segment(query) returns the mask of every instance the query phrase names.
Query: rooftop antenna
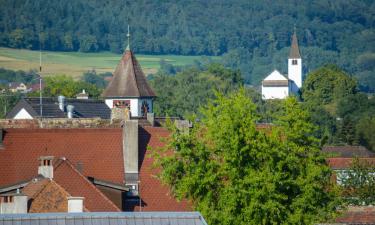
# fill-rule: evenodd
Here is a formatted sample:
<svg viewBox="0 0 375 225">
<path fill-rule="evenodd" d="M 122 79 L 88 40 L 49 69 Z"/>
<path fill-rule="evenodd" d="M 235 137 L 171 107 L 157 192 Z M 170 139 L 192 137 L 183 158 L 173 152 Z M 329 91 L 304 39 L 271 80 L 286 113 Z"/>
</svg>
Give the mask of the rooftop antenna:
<svg viewBox="0 0 375 225">
<path fill-rule="evenodd" d="M 39 32 L 39 89 L 40 93 L 39 97 L 40 109 L 40 119 L 42 120 L 43 113 L 43 109 L 42 104 L 43 104 L 42 99 L 42 68 L 42 51 L 41 36 L 41 32 Z"/>
<path fill-rule="evenodd" d="M 130 27 L 128 23 L 127 41 L 128 41 L 127 44 L 126 51 L 130 51 Z"/>
</svg>

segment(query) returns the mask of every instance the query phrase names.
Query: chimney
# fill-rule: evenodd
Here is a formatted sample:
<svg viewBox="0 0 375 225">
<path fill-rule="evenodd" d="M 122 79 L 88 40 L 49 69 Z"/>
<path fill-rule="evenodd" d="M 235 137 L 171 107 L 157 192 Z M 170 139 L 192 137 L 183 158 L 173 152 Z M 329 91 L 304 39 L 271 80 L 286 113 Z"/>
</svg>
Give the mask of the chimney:
<svg viewBox="0 0 375 225">
<path fill-rule="evenodd" d="M 64 105 L 65 97 L 61 95 L 57 97 L 59 98 L 58 99 L 59 107 L 61 111 L 64 111 Z"/>
<path fill-rule="evenodd" d="M 85 89 L 83 89 L 81 93 L 77 94 L 76 98 L 79 99 L 88 99 L 89 95 L 85 92 Z"/>
<path fill-rule="evenodd" d="M 53 179 L 53 164 L 52 166 L 53 158 L 55 157 L 51 156 L 43 156 L 39 158 L 40 163 L 38 169 L 38 173 L 46 178 Z"/>
<path fill-rule="evenodd" d="M 138 121 L 136 120 L 128 120 L 124 121 L 123 132 L 123 155 L 124 159 L 125 181 L 125 185 L 130 188 L 131 193 L 138 196 L 138 179 L 139 181 L 138 164 Z"/>
<path fill-rule="evenodd" d="M 68 213 L 78 213 L 83 212 L 83 203 L 84 197 L 69 197 L 67 198 L 68 202 Z"/>
<path fill-rule="evenodd" d="M 72 105 L 67 105 L 66 109 L 67 107 L 67 114 L 68 118 L 71 118 L 69 119 L 73 118 L 74 106 Z"/>
<path fill-rule="evenodd" d="M 0 214 L 20 214 L 27 213 L 27 209 L 28 197 L 25 195 L 19 192 L 19 188 L 16 193 L 10 193 L 4 194 L 0 196 Z"/>
<path fill-rule="evenodd" d="M 147 121 L 152 125 L 150 126 L 154 126 L 155 122 L 155 118 L 154 113 L 147 113 Z"/>
</svg>

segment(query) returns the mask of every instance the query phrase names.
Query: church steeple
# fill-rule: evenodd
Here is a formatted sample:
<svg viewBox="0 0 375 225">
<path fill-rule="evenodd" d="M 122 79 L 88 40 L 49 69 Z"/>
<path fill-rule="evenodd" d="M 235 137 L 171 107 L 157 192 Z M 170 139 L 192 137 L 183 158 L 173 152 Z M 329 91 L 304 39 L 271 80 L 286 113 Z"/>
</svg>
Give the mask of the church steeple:
<svg viewBox="0 0 375 225">
<path fill-rule="evenodd" d="M 291 88 L 292 92 L 297 93 L 302 86 L 302 81 L 303 83 L 302 76 L 302 60 L 299 49 L 296 31 L 296 28 L 294 28 L 294 32 L 292 37 L 292 41 L 289 55 L 288 60 L 288 76 L 289 80 L 294 81 L 292 82 L 292 86 Z"/>
<path fill-rule="evenodd" d="M 290 51 L 289 55 L 289 59 L 297 59 L 301 58 L 300 52 L 299 50 L 298 41 L 296 33 L 296 29 L 295 27 L 294 32 L 292 38 L 291 48 Z"/>
<path fill-rule="evenodd" d="M 153 113 L 153 100 L 156 96 L 156 94 L 148 83 L 146 77 L 141 68 L 141 67 L 133 53 L 130 49 L 130 38 L 129 25 L 127 37 L 128 39 L 128 44 L 122 57 L 113 74 L 112 80 L 111 81 L 103 92 L 102 95 L 105 99 L 107 105 L 111 108 L 129 108 L 132 116 L 138 117 L 139 116 L 144 116 L 148 113 Z"/>
</svg>

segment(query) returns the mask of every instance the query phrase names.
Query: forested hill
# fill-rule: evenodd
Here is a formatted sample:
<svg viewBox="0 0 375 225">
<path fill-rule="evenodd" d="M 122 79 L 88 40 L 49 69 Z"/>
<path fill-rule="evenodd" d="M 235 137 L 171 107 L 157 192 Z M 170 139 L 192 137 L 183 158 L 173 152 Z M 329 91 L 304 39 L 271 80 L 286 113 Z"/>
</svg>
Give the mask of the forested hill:
<svg viewBox="0 0 375 225">
<path fill-rule="evenodd" d="M 34 49 L 39 49 L 39 32 L 43 49 L 65 51 L 96 51 L 109 50 L 113 52 L 121 52 L 125 44 L 128 20 L 131 26 L 132 49 L 138 53 L 158 54 L 223 55 L 227 66 L 240 68 L 248 83 L 258 83 L 266 71 L 270 73 L 270 66 L 286 70 L 285 59 L 294 25 L 296 27 L 303 54 L 308 63 L 307 68 L 311 70 L 325 63 L 335 63 L 352 73 L 356 74 L 363 80 L 362 85 L 375 89 L 375 80 L 371 85 L 367 78 L 375 66 L 375 2 L 371 0 L 347 0 L 343 1 L 331 0 L 285 0 L 281 1 L 267 0 L 140 0 L 134 1 L 116 0 L 0 0 L 0 46 Z"/>
</svg>

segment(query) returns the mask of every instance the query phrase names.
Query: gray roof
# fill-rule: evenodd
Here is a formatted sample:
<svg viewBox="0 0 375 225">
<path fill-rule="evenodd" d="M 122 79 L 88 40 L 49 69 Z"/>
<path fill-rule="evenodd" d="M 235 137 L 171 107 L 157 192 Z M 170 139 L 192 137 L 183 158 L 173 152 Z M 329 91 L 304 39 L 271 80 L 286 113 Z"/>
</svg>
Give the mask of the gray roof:
<svg viewBox="0 0 375 225">
<path fill-rule="evenodd" d="M 127 50 L 123 55 L 113 74 L 113 78 L 104 91 L 102 96 L 108 98 L 131 97 L 156 97 L 156 95 L 152 89 L 149 85 L 145 76 L 138 62 L 133 54 L 131 50 Z"/>
<path fill-rule="evenodd" d="M 296 59 L 301 58 L 300 52 L 299 49 L 297 37 L 296 33 L 295 31 L 292 37 L 292 41 L 289 57 L 289 59 Z"/>
<path fill-rule="evenodd" d="M 75 99 L 65 99 L 65 107 L 68 105 L 74 105 L 74 118 L 91 118 L 98 117 L 104 119 L 109 119 L 111 114 L 111 109 L 107 106 L 103 100 L 85 99 Z M 6 116 L 6 118 L 12 118 L 23 108 L 33 117 L 40 117 L 40 98 L 22 98 L 16 105 Z M 49 97 L 47 98 L 42 98 L 42 110 L 43 118 L 67 118 L 66 111 L 60 110 L 58 101 L 56 97 Z"/>
<path fill-rule="evenodd" d="M 123 212 L 119 213 L 109 212 L 110 213 L 101 212 L 99 213 L 47 213 L 25 214 L 0 214 L 0 225 L 11 225 L 15 224 L 20 225 L 45 225 L 49 224 L 64 225 L 81 225 L 85 224 L 96 225 L 110 225 L 114 224 L 119 225 L 189 225 L 207 225 L 207 224 L 202 216 L 199 212 Z"/>
</svg>

